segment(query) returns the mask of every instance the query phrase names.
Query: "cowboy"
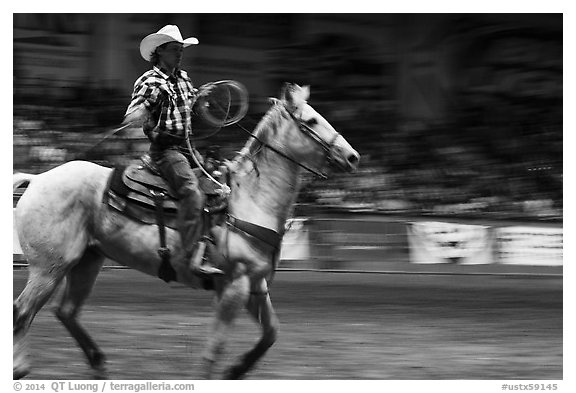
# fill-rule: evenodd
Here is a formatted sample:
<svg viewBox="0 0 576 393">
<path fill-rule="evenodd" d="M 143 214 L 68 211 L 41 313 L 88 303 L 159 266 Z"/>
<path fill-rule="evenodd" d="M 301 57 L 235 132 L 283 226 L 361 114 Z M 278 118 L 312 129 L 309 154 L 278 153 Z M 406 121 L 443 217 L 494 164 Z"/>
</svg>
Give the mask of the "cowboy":
<svg viewBox="0 0 576 393">
<path fill-rule="evenodd" d="M 178 227 L 186 261 L 197 276 L 204 277 L 217 274 L 223 274 L 221 270 L 209 265 L 205 260 L 202 264 L 197 260 L 192 264 L 195 249 L 199 239 L 202 235 L 201 214 L 204 202 L 204 197 L 198 186 L 198 180 L 194 174 L 187 158 L 183 153 L 187 145 L 187 139 L 191 133 L 191 109 L 195 101 L 201 96 L 207 94 L 209 90 L 200 90 L 195 89 L 187 73 L 180 69 L 183 49 L 189 46 L 198 44 L 198 40 L 193 37 L 183 39 L 178 26 L 168 24 L 158 31 L 145 37 L 140 44 L 140 55 L 153 66 L 136 80 L 131 100 L 124 119 L 124 123 L 143 124 L 143 131 L 151 142 L 149 152 L 152 160 L 160 170 L 162 176 L 178 196 L 180 201 L 178 213 Z"/>
</svg>

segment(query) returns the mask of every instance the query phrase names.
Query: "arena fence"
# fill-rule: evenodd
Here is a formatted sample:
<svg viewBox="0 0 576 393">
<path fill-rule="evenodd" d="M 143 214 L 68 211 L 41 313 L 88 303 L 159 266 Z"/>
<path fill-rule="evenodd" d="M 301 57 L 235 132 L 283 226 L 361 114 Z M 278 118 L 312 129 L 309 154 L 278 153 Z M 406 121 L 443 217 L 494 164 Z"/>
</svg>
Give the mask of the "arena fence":
<svg viewBox="0 0 576 393">
<path fill-rule="evenodd" d="M 298 217 L 289 221 L 288 230 L 283 241 L 280 266 L 280 270 L 310 270 L 332 272 L 349 272 L 435 274 L 526 275 L 562 275 L 563 261 L 563 223 L 540 223 L 495 222 L 394 216 L 377 214 L 347 214 L 338 215 L 319 215 L 315 217 Z M 13 254 L 15 267 L 26 267 L 26 262 L 22 255 L 16 232 L 14 231 Z M 121 268 L 114 261 L 106 261 L 105 268 Z"/>
</svg>

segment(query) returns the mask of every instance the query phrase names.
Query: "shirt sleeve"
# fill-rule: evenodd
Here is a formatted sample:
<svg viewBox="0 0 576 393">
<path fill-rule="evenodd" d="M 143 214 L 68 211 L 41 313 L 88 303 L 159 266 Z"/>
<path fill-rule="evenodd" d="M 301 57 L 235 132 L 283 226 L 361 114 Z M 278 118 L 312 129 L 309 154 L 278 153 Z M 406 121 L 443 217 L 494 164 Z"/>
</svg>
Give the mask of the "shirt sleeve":
<svg viewBox="0 0 576 393">
<path fill-rule="evenodd" d="M 159 86 L 149 79 L 142 79 L 135 82 L 134 89 L 131 100 L 126 113 L 130 113 L 134 109 L 142 104 L 151 112 L 161 103 L 160 96 L 161 94 Z"/>
</svg>

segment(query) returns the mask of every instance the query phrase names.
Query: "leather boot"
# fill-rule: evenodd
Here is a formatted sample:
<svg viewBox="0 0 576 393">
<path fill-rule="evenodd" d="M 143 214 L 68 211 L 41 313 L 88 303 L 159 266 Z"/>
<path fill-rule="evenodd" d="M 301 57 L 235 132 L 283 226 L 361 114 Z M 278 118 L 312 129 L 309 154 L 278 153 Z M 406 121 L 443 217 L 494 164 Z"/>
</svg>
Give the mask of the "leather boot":
<svg viewBox="0 0 576 393">
<path fill-rule="evenodd" d="M 202 198 L 199 192 L 187 194 L 185 197 L 181 198 L 178 215 L 179 230 L 185 254 L 186 262 L 193 274 L 201 278 L 205 278 L 211 276 L 224 274 L 222 270 L 212 266 L 204 260 L 204 256 L 206 244 L 204 239 L 200 239 L 204 231 L 201 218 Z"/>
</svg>

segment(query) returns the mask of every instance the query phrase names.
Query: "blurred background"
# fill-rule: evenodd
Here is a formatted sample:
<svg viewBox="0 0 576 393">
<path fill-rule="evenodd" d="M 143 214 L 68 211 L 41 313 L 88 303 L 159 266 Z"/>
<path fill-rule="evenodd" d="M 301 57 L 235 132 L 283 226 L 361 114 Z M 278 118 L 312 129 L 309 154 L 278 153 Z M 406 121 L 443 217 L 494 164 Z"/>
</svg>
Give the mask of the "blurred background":
<svg viewBox="0 0 576 393">
<path fill-rule="evenodd" d="M 251 130 L 269 106 L 268 97 L 277 96 L 284 81 L 311 85 L 310 102 L 363 156 L 359 173 L 322 180 L 307 179 L 296 211 L 304 215 L 313 208 L 439 216 L 514 218 L 561 221 L 563 212 L 563 168 L 562 104 L 563 64 L 563 14 L 14 14 L 13 137 L 13 171 L 41 172 L 73 159 L 83 159 L 109 166 L 134 162 L 149 146 L 140 130 L 128 130 L 103 138 L 120 123 L 131 96 L 133 83 L 150 66 L 139 56 L 139 40 L 167 24 L 178 24 L 184 38 L 195 35 L 201 44 L 185 51 L 183 66 L 196 85 L 230 78 L 243 83 L 250 91 L 250 109 L 242 125 Z M 198 141 L 200 150 L 210 144 L 221 145 L 225 158 L 232 158 L 246 140 L 245 134 L 234 126 L 222 130 L 208 141 Z"/>
</svg>

